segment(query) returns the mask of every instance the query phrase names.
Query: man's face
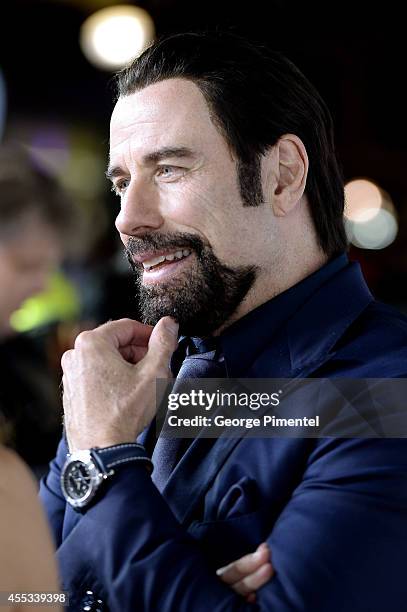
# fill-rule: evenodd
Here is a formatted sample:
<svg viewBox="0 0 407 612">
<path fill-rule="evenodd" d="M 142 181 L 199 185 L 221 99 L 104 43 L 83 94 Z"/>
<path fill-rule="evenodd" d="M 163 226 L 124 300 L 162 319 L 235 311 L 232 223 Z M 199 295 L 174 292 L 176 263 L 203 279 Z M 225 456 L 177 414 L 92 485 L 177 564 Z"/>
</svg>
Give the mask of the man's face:
<svg viewBox="0 0 407 612">
<path fill-rule="evenodd" d="M 178 319 L 182 333 L 202 336 L 215 331 L 236 312 L 248 292 L 254 289 L 263 262 L 259 258 L 265 242 L 265 207 L 244 207 L 240 195 L 235 161 L 227 144 L 213 123 L 205 99 L 196 85 L 184 79 L 168 79 L 118 100 L 111 119 L 110 161 L 109 174 L 121 199 L 121 207 L 116 223 L 137 279 L 141 312 L 144 322 L 155 324 L 163 315 L 171 315 Z"/>
<path fill-rule="evenodd" d="M 24 300 L 46 288 L 50 272 L 58 265 L 61 255 L 61 249 L 57 238 L 52 230 L 43 222 L 34 216 L 30 216 L 22 222 L 15 237 L 6 238 L 0 241 L 0 285 L 2 289 L 0 297 L 0 335 L 7 335 L 10 329 L 9 320 L 12 313 L 21 305 Z"/>
</svg>

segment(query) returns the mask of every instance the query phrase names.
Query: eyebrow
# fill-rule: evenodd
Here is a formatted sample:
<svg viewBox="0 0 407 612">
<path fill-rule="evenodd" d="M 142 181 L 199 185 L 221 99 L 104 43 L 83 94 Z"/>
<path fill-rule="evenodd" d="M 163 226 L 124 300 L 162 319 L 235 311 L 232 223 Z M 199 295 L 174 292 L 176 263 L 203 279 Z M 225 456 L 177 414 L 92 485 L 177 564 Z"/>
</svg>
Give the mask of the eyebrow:
<svg viewBox="0 0 407 612">
<path fill-rule="evenodd" d="M 147 154 L 143 156 L 142 161 L 143 165 L 149 165 L 160 162 L 164 159 L 173 158 L 193 158 L 197 156 L 192 150 L 186 147 L 165 147 Z M 122 176 L 127 174 L 121 166 L 110 166 L 110 164 L 105 174 L 107 178 L 111 180 L 115 177 Z"/>
</svg>

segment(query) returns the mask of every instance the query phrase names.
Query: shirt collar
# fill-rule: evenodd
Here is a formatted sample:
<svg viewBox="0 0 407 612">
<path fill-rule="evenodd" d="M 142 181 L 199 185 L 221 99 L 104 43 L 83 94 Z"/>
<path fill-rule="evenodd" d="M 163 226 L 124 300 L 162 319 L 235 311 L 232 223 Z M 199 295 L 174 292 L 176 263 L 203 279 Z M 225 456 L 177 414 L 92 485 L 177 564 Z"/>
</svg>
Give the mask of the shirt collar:
<svg viewBox="0 0 407 612">
<path fill-rule="evenodd" d="M 289 320 L 308 298 L 333 276 L 348 265 L 349 261 L 347 255 L 343 253 L 330 261 L 315 272 L 290 288 L 254 309 L 225 329 L 218 338 L 220 349 L 224 356 L 228 377 L 238 377 L 244 375 L 255 358 L 270 341 L 276 332 Z M 196 343 L 199 339 L 191 339 L 181 335 L 179 342 L 179 349 L 177 353 L 181 352 L 185 353 L 185 346 L 192 341 Z"/>
</svg>

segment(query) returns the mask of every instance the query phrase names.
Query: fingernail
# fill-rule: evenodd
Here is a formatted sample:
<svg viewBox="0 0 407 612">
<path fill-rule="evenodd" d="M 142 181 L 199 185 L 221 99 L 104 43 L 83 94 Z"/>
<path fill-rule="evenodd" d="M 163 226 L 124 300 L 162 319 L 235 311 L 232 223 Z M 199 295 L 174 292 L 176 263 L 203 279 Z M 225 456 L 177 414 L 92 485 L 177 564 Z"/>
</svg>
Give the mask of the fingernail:
<svg viewBox="0 0 407 612">
<path fill-rule="evenodd" d="M 175 336 L 179 335 L 178 334 L 179 325 L 174 319 L 170 318 L 169 317 L 166 321 L 165 325 L 169 332 L 170 332 Z"/>
<path fill-rule="evenodd" d="M 264 542 L 259 545 L 257 550 L 259 551 L 268 549 L 269 548 L 267 543 L 265 542 Z"/>
</svg>

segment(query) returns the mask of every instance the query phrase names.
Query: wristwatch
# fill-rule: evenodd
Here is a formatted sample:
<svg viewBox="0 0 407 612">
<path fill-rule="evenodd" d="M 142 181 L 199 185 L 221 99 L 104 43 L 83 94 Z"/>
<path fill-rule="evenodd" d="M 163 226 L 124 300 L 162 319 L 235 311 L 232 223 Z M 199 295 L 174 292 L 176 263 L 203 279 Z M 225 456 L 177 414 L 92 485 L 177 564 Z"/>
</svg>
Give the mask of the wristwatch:
<svg viewBox="0 0 407 612">
<path fill-rule="evenodd" d="M 81 511 L 88 506 L 99 490 L 103 482 L 114 476 L 115 470 L 132 462 L 139 462 L 144 464 L 151 474 L 153 465 L 143 446 L 137 443 L 125 443 L 103 448 L 94 448 L 76 451 L 67 455 L 67 459 L 61 471 L 61 488 L 67 502 L 76 510 Z"/>
</svg>

